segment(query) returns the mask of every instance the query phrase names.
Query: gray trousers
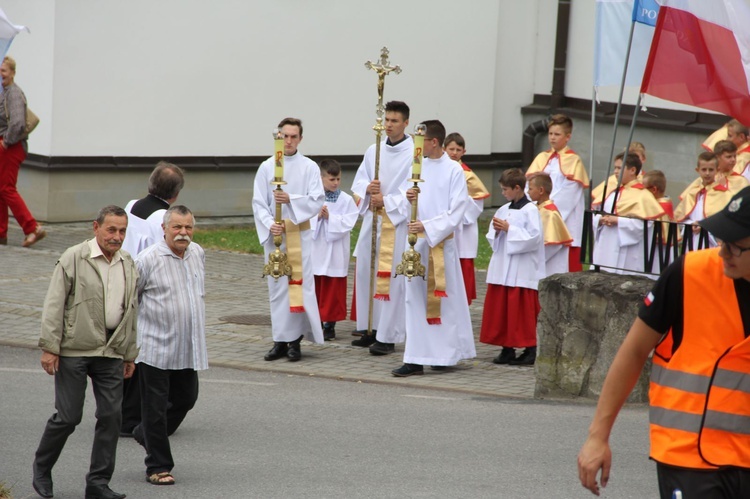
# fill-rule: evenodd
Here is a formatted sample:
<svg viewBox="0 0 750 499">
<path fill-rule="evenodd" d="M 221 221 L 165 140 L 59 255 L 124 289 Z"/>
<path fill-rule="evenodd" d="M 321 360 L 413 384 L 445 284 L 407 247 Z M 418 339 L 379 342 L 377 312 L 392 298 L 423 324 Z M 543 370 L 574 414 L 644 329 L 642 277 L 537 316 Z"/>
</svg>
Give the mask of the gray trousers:
<svg viewBox="0 0 750 499">
<path fill-rule="evenodd" d="M 101 357 L 61 357 L 59 359 L 59 369 L 55 375 L 55 407 L 57 411 L 48 420 L 40 443 L 35 455 L 34 468 L 37 476 L 48 475 L 57 461 L 68 438 L 82 419 L 87 381 L 87 377 L 91 378 L 96 404 L 96 423 L 89 472 L 86 477 L 86 485 L 97 485 L 108 484 L 114 472 L 116 451 L 120 431 L 123 375 L 123 363 L 121 359 Z"/>
</svg>

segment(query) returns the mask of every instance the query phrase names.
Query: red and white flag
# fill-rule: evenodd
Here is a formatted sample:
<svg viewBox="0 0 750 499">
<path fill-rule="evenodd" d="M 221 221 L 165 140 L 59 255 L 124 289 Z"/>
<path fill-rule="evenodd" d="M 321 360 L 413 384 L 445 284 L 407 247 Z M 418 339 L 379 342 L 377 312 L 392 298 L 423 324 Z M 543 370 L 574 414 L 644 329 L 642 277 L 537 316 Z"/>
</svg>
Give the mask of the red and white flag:
<svg viewBox="0 0 750 499">
<path fill-rule="evenodd" d="M 668 100 L 720 112 L 750 125 L 750 0 L 660 0 L 661 7 L 640 92 Z"/>
</svg>

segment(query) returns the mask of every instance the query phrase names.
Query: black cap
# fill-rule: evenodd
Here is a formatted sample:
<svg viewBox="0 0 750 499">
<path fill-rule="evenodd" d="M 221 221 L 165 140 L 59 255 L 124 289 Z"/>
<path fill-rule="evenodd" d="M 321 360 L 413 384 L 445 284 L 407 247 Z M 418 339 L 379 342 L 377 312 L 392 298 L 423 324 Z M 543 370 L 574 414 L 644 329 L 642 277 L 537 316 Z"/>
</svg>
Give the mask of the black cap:
<svg viewBox="0 0 750 499">
<path fill-rule="evenodd" d="M 700 226 L 706 229 L 718 239 L 727 242 L 735 242 L 745 238 L 750 237 L 750 187 L 746 187 L 733 196 L 730 202 L 719 212 L 699 222 Z"/>
</svg>

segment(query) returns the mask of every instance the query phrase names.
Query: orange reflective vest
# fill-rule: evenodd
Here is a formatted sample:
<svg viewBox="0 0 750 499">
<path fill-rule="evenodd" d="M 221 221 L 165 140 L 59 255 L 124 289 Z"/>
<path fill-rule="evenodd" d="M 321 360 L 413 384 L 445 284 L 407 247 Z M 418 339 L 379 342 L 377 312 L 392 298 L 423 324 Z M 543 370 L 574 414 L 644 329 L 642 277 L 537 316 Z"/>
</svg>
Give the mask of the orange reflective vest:
<svg viewBox="0 0 750 499">
<path fill-rule="evenodd" d="M 724 275 L 722 262 L 718 248 L 687 253 L 684 258 L 684 327 L 682 341 L 673 354 L 671 333 L 655 348 L 650 384 L 650 415 L 651 458 L 660 463 L 689 468 L 712 469 L 723 466 L 750 468 L 750 339 L 745 338 L 742 320 L 733 280 Z"/>
</svg>

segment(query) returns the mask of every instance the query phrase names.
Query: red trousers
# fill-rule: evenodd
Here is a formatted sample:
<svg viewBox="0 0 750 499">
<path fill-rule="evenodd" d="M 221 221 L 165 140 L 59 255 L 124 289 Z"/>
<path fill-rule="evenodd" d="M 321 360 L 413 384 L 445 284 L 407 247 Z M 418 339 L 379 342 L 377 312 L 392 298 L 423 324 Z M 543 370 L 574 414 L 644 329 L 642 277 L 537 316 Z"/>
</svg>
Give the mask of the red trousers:
<svg viewBox="0 0 750 499">
<path fill-rule="evenodd" d="M 8 209 L 10 209 L 13 215 L 25 234 L 30 234 L 36 229 L 37 223 L 31 214 L 16 188 L 17 180 L 21 164 L 27 156 L 20 141 L 6 149 L 0 146 L 0 238 L 7 237 L 9 220 Z"/>
<path fill-rule="evenodd" d="M 315 275 L 315 286 L 321 322 L 338 322 L 346 319 L 346 313 L 347 277 L 334 277 Z"/>
</svg>

